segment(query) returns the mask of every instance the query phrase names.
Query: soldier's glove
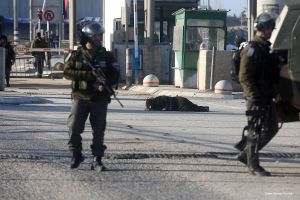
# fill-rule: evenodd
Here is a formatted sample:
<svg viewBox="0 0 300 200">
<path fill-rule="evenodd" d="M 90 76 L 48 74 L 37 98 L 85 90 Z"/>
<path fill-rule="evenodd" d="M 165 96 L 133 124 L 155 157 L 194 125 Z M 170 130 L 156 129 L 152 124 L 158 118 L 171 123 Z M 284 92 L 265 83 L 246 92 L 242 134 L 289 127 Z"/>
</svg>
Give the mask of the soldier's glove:
<svg viewBox="0 0 300 200">
<path fill-rule="evenodd" d="M 256 106 L 260 106 L 261 102 L 259 97 L 253 96 L 249 97 L 246 97 L 246 100 L 250 102 L 252 104 Z"/>
<path fill-rule="evenodd" d="M 100 81 L 96 80 L 93 85 L 94 89 L 100 92 L 103 92 L 105 90 L 105 86 L 104 85 L 106 84 L 102 81 Z"/>
</svg>

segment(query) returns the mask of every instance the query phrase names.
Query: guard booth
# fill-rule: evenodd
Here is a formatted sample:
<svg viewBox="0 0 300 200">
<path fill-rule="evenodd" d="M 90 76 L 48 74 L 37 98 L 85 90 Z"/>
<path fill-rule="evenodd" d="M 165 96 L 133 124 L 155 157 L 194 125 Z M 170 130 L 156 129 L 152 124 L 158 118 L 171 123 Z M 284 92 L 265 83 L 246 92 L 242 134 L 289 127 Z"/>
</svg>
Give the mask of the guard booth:
<svg viewBox="0 0 300 200">
<path fill-rule="evenodd" d="M 280 74 L 281 77 L 280 82 L 280 95 L 283 101 L 283 108 L 282 113 L 287 115 L 281 117 L 286 117 L 284 121 L 299 121 L 300 99 L 300 33 L 300 4 L 299 0 L 285 0 L 285 5 L 280 15 L 277 19 L 276 23 L 276 27 L 273 32 L 270 40 L 272 44 L 272 49 L 276 51 L 282 52 L 286 52 L 287 58 L 287 65 L 282 68 Z M 282 109 L 282 107 L 278 107 L 278 110 Z"/>
<path fill-rule="evenodd" d="M 226 36 L 227 32 L 226 23 L 227 11 L 217 10 L 207 10 L 185 9 L 181 9 L 172 14 L 175 15 L 175 24 L 173 36 L 173 44 L 174 66 L 174 82 L 176 87 L 187 88 L 197 88 L 197 65 L 199 53 L 199 50 L 203 49 L 208 50 L 224 50 L 226 43 Z"/>
</svg>

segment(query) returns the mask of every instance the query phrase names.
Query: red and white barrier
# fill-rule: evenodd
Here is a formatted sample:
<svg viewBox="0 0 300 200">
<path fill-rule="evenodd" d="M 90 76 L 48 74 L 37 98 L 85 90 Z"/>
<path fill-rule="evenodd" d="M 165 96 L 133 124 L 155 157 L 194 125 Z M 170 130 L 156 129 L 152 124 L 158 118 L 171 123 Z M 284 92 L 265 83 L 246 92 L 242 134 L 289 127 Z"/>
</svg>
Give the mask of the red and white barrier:
<svg viewBox="0 0 300 200">
<path fill-rule="evenodd" d="M 71 50 L 68 48 L 59 48 L 61 49 L 55 48 L 27 48 L 24 46 L 16 46 L 15 49 L 16 54 L 19 55 L 27 55 L 31 53 L 32 52 L 60 52 L 67 53 Z"/>
</svg>

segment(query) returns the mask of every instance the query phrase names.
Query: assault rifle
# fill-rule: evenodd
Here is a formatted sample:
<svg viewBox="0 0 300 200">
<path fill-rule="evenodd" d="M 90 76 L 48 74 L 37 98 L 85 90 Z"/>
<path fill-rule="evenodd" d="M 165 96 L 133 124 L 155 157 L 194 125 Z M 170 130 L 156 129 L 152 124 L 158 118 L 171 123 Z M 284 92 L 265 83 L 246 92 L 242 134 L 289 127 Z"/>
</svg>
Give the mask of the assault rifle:
<svg viewBox="0 0 300 200">
<path fill-rule="evenodd" d="M 104 86 L 108 93 L 113 96 L 115 100 L 119 103 L 119 104 L 123 109 L 124 105 L 121 102 L 117 97 L 114 90 L 112 89 L 111 85 L 109 85 L 105 83 L 106 79 L 106 75 L 104 73 L 101 68 L 97 69 L 93 66 L 85 54 L 86 53 L 82 53 L 83 58 L 83 62 L 89 66 L 92 70 L 92 73 L 95 77 L 100 83 L 104 83 Z"/>
<path fill-rule="evenodd" d="M 248 125 L 244 127 L 242 134 L 241 140 L 233 146 L 240 151 L 242 151 L 245 149 L 247 141 L 247 136 L 245 135 L 245 131 L 249 131 L 250 128 L 254 128 L 254 131 L 258 133 L 259 135 L 261 132 L 262 131 L 268 131 L 267 123 L 268 113 L 268 108 L 263 108 L 260 110 L 248 110 L 246 111 L 246 115 L 247 117 L 251 117 L 251 119 L 252 120 L 248 121 Z"/>
</svg>

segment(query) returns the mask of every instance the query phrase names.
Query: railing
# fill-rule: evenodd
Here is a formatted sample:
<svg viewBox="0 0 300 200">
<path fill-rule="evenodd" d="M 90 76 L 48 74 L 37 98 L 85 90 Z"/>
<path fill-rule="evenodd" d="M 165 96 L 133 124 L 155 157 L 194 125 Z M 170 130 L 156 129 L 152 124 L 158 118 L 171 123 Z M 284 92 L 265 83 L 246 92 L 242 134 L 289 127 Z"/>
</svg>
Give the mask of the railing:
<svg viewBox="0 0 300 200">
<path fill-rule="evenodd" d="M 37 73 L 37 69 L 34 66 L 34 62 L 35 58 L 29 54 L 31 54 L 31 52 L 44 52 L 48 54 L 53 53 L 63 52 L 64 54 L 69 52 L 69 49 L 44 48 L 17 48 L 15 49 L 16 53 L 16 60 L 13 66 L 12 67 L 11 73 L 11 77 L 17 78 L 32 77 L 36 77 Z M 60 57 L 58 56 L 56 57 L 55 55 L 47 56 L 46 54 L 46 58 L 44 64 L 43 76 L 46 76 L 51 75 L 54 69 L 54 63 L 51 63 L 51 60 L 53 60 Z M 61 59 L 64 56 L 60 56 Z"/>
</svg>

